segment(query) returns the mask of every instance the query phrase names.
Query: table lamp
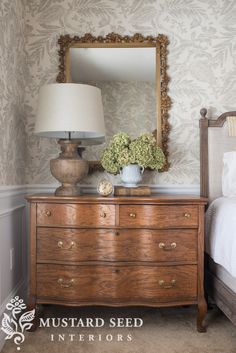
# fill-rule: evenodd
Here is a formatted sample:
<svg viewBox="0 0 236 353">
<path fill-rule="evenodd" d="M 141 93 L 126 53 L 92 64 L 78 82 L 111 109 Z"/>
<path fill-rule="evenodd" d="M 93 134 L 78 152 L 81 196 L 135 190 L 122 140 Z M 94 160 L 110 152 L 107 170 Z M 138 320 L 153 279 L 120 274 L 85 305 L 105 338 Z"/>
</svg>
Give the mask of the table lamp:
<svg viewBox="0 0 236 353">
<path fill-rule="evenodd" d="M 87 175 L 89 167 L 88 162 L 81 157 L 78 153 L 79 146 L 104 143 L 105 137 L 105 131 L 103 109 L 100 89 L 96 87 L 84 84 L 66 83 L 50 84 L 44 86 L 40 89 L 38 107 L 35 126 L 35 134 L 40 137 L 55 138 L 59 139 L 58 143 L 61 147 L 61 152 L 59 157 L 50 161 L 50 169 L 52 174 L 62 185 L 55 190 L 55 196 L 71 196 L 80 195 L 80 189 L 77 184 Z"/>
</svg>

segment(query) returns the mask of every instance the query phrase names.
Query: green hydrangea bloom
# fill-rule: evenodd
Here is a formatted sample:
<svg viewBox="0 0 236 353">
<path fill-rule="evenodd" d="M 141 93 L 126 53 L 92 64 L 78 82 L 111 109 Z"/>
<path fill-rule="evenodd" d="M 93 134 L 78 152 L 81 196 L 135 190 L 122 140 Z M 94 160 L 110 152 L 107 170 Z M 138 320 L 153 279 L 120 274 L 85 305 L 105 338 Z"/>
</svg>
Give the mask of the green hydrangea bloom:
<svg viewBox="0 0 236 353">
<path fill-rule="evenodd" d="M 110 145 L 111 145 L 116 148 L 122 148 L 129 146 L 131 140 L 129 135 L 126 133 L 121 133 L 123 132 L 116 134 L 115 134 L 112 139 L 110 143 Z"/>
<path fill-rule="evenodd" d="M 110 148 L 107 148 L 103 151 L 101 159 L 101 163 L 104 169 L 108 172 L 112 174 L 117 174 L 119 171 L 119 167 L 113 152 Z"/>
<path fill-rule="evenodd" d="M 117 159 L 118 162 L 120 166 L 123 166 L 128 165 L 132 163 L 135 163 L 135 159 L 133 155 L 132 156 L 132 151 L 127 147 L 123 149 L 120 153 Z"/>
<path fill-rule="evenodd" d="M 115 174 L 119 173 L 121 167 L 130 164 L 137 164 L 146 168 L 150 168 L 154 170 L 162 168 L 166 162 L 164 154 L 161 148 L 157 146 L 155 138 L 152 134 L 146 133 L 141 134 L 139 137 L 132 141 L 129 135 L 125 133 L 119 133 L 114 135 L 108 147 L 103 151 L 101 161 L 102 165 L 106 171 L 110 173 Z"/>
</svg>

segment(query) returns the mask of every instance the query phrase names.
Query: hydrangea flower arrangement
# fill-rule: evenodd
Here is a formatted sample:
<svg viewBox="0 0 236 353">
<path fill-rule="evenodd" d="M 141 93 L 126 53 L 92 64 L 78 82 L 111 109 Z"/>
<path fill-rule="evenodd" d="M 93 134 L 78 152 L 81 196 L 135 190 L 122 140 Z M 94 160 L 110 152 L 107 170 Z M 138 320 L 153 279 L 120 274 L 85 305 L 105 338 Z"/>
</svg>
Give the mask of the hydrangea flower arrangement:
<svg viewBox="0 0 236 353">
<path fill-rule="evenodd" d="M 101 163 L 104 169 L 111 174 L 115 174 L 119 173 L 121 167 L 131 164 L 137 164 L 145 168 L 149 168 L 155 170 L 162 168 L 165 164 L 166 160 L 164 154 L 162 150 L 156 143 L 155 137 L 150 133 L 145 133 L 141 134 L 137 139 L 131 140 L 130 136 L 126 133 L 121 132 L 113 136 L 113 137 L 108 147 L 103 151 L 101 159 Z"/>
</svg>

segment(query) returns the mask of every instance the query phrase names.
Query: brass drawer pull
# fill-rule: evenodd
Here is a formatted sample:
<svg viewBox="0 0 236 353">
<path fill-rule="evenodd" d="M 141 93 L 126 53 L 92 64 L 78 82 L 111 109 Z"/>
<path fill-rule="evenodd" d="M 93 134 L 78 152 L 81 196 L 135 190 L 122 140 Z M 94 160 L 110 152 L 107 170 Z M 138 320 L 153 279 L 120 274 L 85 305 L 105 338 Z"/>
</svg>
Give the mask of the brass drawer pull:
<svg viewBox="0 0 236 353">
<path fill-rule="evenodd" d="M 170 251 L 176 248 L 177 246 L 178 245 L 174 242 L 169 245 L 169 246 L 162 242 L 159 243 L 159 248 L 164 250 L 166 251 Z"/>
<path fill-rule="evenodd" d="M 112 272 L 117 274 L 120 273 L 120 269 L 113 269 Z"/>
<path fill-rule="evenodd" d="M 136 217 L 136 213 L 130 213 L 129 215 L 130 217 L 135 219 Z"/>
<path fill-rule="evenodd" d="M 65 281 L 61 278 L 58 279 L 58 285 L 59 283 L 61 287 L 64 288 L 68 288 L 72 287 L 74 283 L 74 279 L 73 279 L 66 281 Z"/>
<path fill-rule="evenodd" d="M 174 279 L 169 282 L 165 282 L 164 280 L 160 280 L 159 283 L 160 286 L 165 289 L 169 289 L 174 287 L 176 283 L 176 280 Z"/>
<path fill-rule="evenodd" d="M 100 217 L 105 218 L 106 218 L 107 215 L 104 211 L 100 213 Z"/>
<path fill-rule="evenodd" d="M 72 250 L 75 245 L 76 245 L 74 241 L 71 241 L 70 245 L 68 247 L 64 247 L 64 245 L 63 241 L 58 241 L 57 246 L 58 244 L 58 247 L 64 250 Z"/>
<path fill-rule="evenodd" d="M 191 216 L 191 214 L 189 213 L 184 213 L 184 217 L 186 218 L 190 218 Z"/>
<path fill-rule="evenodd" d="M 50 217 L 52 214 L 53 213 L 49 210 L 48 209 L 45 213 L 47 217 Z"/>
</svg>

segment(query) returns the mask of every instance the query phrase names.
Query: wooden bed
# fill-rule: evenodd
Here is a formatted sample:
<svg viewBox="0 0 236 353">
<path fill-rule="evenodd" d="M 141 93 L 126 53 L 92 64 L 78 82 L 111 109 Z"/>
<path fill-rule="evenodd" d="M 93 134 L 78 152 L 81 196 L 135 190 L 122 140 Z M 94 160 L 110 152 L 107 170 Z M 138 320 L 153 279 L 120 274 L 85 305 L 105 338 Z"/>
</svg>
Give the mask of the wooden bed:
<svg viewBox="0 0 236 353">
<path fill-rule="evenodd" d="M 201 196 L 208 197 L 210 202 L 219 197 L 222 196 L 221 184 L 223 163 L 223 153 L 236 150 L 236 137 L 228 137 L 227 116 L 236 116 L 236 111 L 227 112 L 221 115 L 215 120 L 207 118 L 207 111 L 204 107 L 200 112 L 201 116 L 200 123 L 200 176 Z M 212 269 L 212 264 L 213 260 L 206 254 L 205 286 L 207 295 L 208 295 L 214 300 L 216 304 L 232 322 L 236 326 L 236 292 L 231 289 L 220 279 L 215 274 Z"/>
</svg>

